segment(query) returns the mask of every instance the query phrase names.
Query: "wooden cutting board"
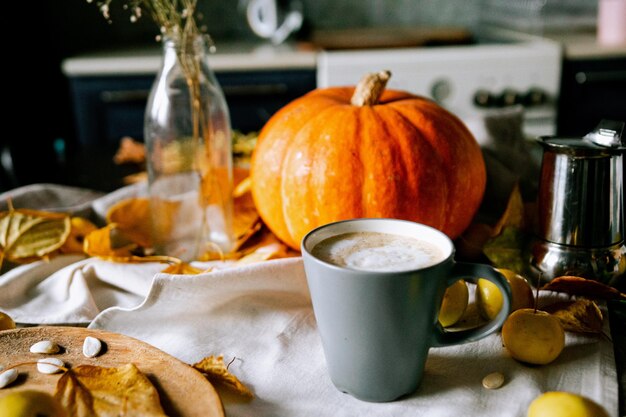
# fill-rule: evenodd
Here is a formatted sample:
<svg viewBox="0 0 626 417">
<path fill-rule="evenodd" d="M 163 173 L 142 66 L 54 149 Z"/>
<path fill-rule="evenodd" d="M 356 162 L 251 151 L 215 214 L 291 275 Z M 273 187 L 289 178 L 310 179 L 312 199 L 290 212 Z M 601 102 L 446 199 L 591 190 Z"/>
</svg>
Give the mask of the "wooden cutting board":
<svg viewBox="0 0 626 417">
<path fill-rule="evenodd" d="M 0 365 L 9 366 L 16 363 L 37 361 L 43 357 L 57 357 L 70 367 L 86 364 L 107 367 L 117 367 L 133 362 L 150 380 L 159 392 L 162 407 L 168 416 L 189 417 L 224 417 L 224 412 L 220 397 L 207 379 L 188 365 L 148 344 L 124 335 L 104 331 L 73 327 L 33 327 L 4 331 L 0 331 Z M 47 375 L 38 372 L 35 365 L 25 365 L 18 368 L 20 374 L 16 382 L 2 390 L 2 394 L 8 391 L 23 389 L 36 389 L 53 393 L 60 374 Z M 40 340 L 52 340 L 62 347 L 61 352 L 54 355 L 46 355 L 31 353 L 29 347 Z M 94 358 L 86 358 L 82 353 L 83 342 L 86 336 L 96 337 L 103 342 L 102 354 Z"/>
</svg>

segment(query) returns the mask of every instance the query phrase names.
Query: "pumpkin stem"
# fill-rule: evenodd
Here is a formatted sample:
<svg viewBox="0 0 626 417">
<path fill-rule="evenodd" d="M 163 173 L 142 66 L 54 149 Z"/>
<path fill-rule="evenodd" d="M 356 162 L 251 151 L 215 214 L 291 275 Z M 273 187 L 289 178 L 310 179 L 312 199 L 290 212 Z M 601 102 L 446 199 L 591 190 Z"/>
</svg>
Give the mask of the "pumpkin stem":
<svg viewBox="0 0 626 417">
<path fill-rule="evenodd" d="M 351 104 L 359 107 L 366 106 L 372 106 L 378 104 L 379 99 L 385 88 L 387 82 L 391 76 L 391 72 L 388 70 L 366 74 L 360 81 L 356 87 L 351 100 Z"/>
</svg>

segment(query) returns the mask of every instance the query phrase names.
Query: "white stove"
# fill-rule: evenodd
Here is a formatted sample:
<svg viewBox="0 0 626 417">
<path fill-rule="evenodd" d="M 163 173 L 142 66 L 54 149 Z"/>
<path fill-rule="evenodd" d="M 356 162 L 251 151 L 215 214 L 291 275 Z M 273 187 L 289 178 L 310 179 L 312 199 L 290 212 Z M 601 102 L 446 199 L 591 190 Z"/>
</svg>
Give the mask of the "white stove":
<svg viewBox="0 0 626 417">
<path fill-rule="evenodd" d="M 317 87 L 354 85 L 364 73 L 387 69 L 393 73 L 388 88 L 404 90 L 433 99 L 464 120 L 475 119 L 488 112 L 514 105 L 524 106 L 524 133 L 530 137 L 556 134 L 556 103 L 559 93 L 561 66 L 561 48 L 558 43 L 530 35 L 492 28 L 475 35 L 476 42 L 470 45 L 383 49 L 322 51 L 318 56 L 317 73 Z"/>
</svg>

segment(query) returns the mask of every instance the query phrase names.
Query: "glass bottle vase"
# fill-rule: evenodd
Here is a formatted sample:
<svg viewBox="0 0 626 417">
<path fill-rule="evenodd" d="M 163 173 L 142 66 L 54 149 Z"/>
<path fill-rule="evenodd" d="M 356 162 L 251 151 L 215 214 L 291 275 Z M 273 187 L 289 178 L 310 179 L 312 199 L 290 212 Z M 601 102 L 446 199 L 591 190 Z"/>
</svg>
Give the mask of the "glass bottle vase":
<svg viewBox="0 0 626 417">
<path fill-rule="evenodd" d="M 171 256 L 187 261 L 205 258 L 208 253 L 224 253 L 230 251 L 234 241 L 232 232 L 233 200 L 232 193 L 233 183 L 230 120 L 224 95 L 208 64 L 208 44 L 202 35 L 186 42 L 170 38 L 163 41 L 163 56 L 162 65 L 152 87 L 146 108 L 144 130 L 152 227 L 152 239 L 156 254 Z"/>
</svg>

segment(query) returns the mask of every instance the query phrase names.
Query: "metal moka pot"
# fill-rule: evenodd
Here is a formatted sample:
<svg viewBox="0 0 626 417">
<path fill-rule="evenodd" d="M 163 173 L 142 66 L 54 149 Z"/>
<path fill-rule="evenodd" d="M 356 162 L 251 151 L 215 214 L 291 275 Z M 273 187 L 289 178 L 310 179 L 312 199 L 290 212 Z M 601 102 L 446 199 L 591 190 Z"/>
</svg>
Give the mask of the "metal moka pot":
<svg viewBox="0 0 626 417">
<path fill-rule="evenodd" d="M 603 120 L 594 131 L 581 138 L 542 137 L 543 156 L 538 198 L 538 225 L 537 236 L 531 247 L 533 269 L 540 274 L 542 280 L 547 281 L 559 276 L 572 275 L 590 278 L 615 287 L 624 287 L 626 279 L 626 257 L 624 211 L 624 155 L 626 143 L 622 135 L 624 123 Z"/>
</svg>

